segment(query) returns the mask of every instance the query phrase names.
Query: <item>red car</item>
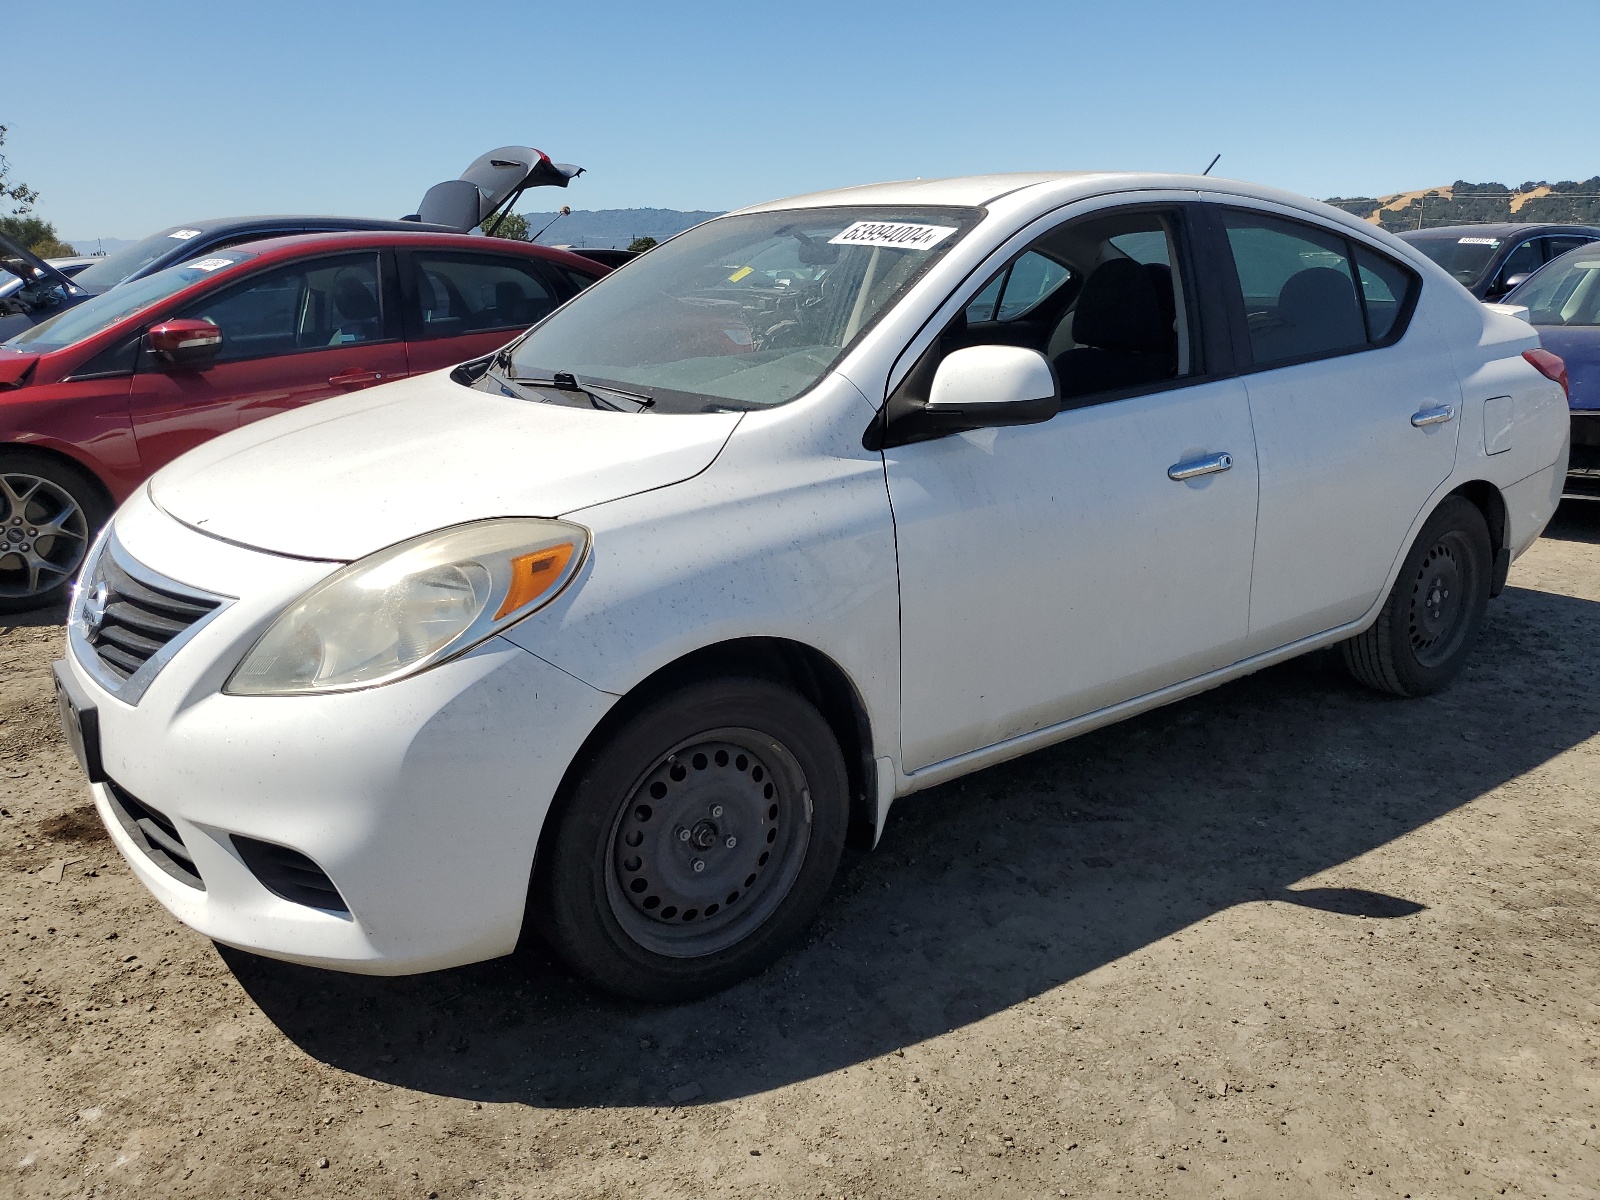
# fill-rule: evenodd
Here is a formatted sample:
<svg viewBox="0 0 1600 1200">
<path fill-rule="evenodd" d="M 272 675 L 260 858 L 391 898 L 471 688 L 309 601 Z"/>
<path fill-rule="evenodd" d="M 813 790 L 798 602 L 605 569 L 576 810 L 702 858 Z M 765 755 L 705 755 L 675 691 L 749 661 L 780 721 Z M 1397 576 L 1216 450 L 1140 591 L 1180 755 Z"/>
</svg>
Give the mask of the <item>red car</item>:
<svg viewBox="0 0 1600 1200">
<path fill-rule="evenodd" d="M 142 481 L 179 454 L 227 430 L 326 397 L 450 365 L 491 352 L 610 269 L 578 255 L 521 242 L 450 234 L 368 232 L 305 234 L 229 247 L 112 288 L 0 344 L 0 612 L 52 604 L 63 596 L 100 524 Z"/>
</svg>

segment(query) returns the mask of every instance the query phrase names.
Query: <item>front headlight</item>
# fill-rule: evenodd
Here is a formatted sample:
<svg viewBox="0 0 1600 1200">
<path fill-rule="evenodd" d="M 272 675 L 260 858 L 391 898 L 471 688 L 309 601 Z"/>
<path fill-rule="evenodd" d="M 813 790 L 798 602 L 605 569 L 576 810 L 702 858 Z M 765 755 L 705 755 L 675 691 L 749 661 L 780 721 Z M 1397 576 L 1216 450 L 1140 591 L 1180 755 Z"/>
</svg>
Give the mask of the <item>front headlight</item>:
<svg viewBox="0 0 1600 1200">
<path fill-rule="evenodd" d="M 561 521 L 503 517 L 457 526 L 400 543 L 345 567 L 301 597 L 272 624 L 228 680 L 223 691 L 236 695 L 284 695 L 318 693 L 376 686 L 415 673 L 466 650 L 552 600 L 577 572 L 587 551 L 589 536 L 584 528 Z"/>
</svg>

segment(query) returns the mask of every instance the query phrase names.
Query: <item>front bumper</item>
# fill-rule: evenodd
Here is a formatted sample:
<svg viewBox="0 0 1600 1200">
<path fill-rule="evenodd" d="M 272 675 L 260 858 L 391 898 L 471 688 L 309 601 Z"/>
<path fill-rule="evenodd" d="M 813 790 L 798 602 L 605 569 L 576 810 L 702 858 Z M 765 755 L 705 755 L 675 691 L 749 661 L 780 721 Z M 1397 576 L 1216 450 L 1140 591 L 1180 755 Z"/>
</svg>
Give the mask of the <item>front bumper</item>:
<svg viewBox="0 0 1600 1200">
<path fill-rule="evenodd" d="M 378 688 L 317 697 L 237 697 L 219 691 L 228 674 L 282 606 L 339 565 L 289 560 L 235 547 L 189 530 L 158 511 L 141 493 L 116 518 L 115 535 L 128 555 L 156 573 L 233 599 L 164 665 L 134 705 L 113 696 L 73 652 L 66 668 L 97 709 L 101 760 L 114 785 L 170 822 L 203 886 L 179 878 L 118 815 L 109 784 L 92 784 L 95 803 L 114 841 L 140 880 L 178 919 L 219 942 L 292 962 L 378 974 L 399 974 L 452 966 L 505 954 L 517 944 L 540 828 L 566 767 L 614 699 L 498 637 L 421 675 Z M 240 852 L 235 835 L 297 851 L 327 874 L 348 906 L 345 914 L 291 901 L 272 891 Z"/>
</svg>

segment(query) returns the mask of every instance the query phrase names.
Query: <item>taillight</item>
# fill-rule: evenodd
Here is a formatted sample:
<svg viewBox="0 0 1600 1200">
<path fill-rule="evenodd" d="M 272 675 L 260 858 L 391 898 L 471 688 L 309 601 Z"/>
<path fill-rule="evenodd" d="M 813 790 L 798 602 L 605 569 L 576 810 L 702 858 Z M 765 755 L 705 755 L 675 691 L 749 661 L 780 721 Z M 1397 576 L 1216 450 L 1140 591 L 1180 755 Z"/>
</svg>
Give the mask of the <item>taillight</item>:
<svg viewBox="0 0 1600 1200">
<path fill-rule="evenodd" d="M 1523 357 L 1543 375 L 1561 386 L 1564 394 L 1570 398 L 1567 367 L 1563 359 L 1557 355 L 1544 349 L 1534 349 L 1523 352 Z"/>
</svg>

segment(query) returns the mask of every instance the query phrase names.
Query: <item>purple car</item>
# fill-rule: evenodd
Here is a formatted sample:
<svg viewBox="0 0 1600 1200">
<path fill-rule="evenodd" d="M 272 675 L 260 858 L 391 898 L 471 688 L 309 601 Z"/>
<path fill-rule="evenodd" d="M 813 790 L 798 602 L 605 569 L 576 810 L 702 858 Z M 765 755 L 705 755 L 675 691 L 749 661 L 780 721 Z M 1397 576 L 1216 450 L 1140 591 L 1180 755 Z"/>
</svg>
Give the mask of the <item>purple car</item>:
<svg viewBox="0 0 1600 1200">
<path fill-rule="evenodd" d="M 1584 246 L 1555 258 L 1505 297 L 1502 303 L 1527 307 L 1527 319 L 1539 329 L 1543 347 L 1565 360 L 1569 403 L 1571 414 L 1571 455 L 1565 495 L 1600 500 L 1600 246 Z"/>
</svg>

